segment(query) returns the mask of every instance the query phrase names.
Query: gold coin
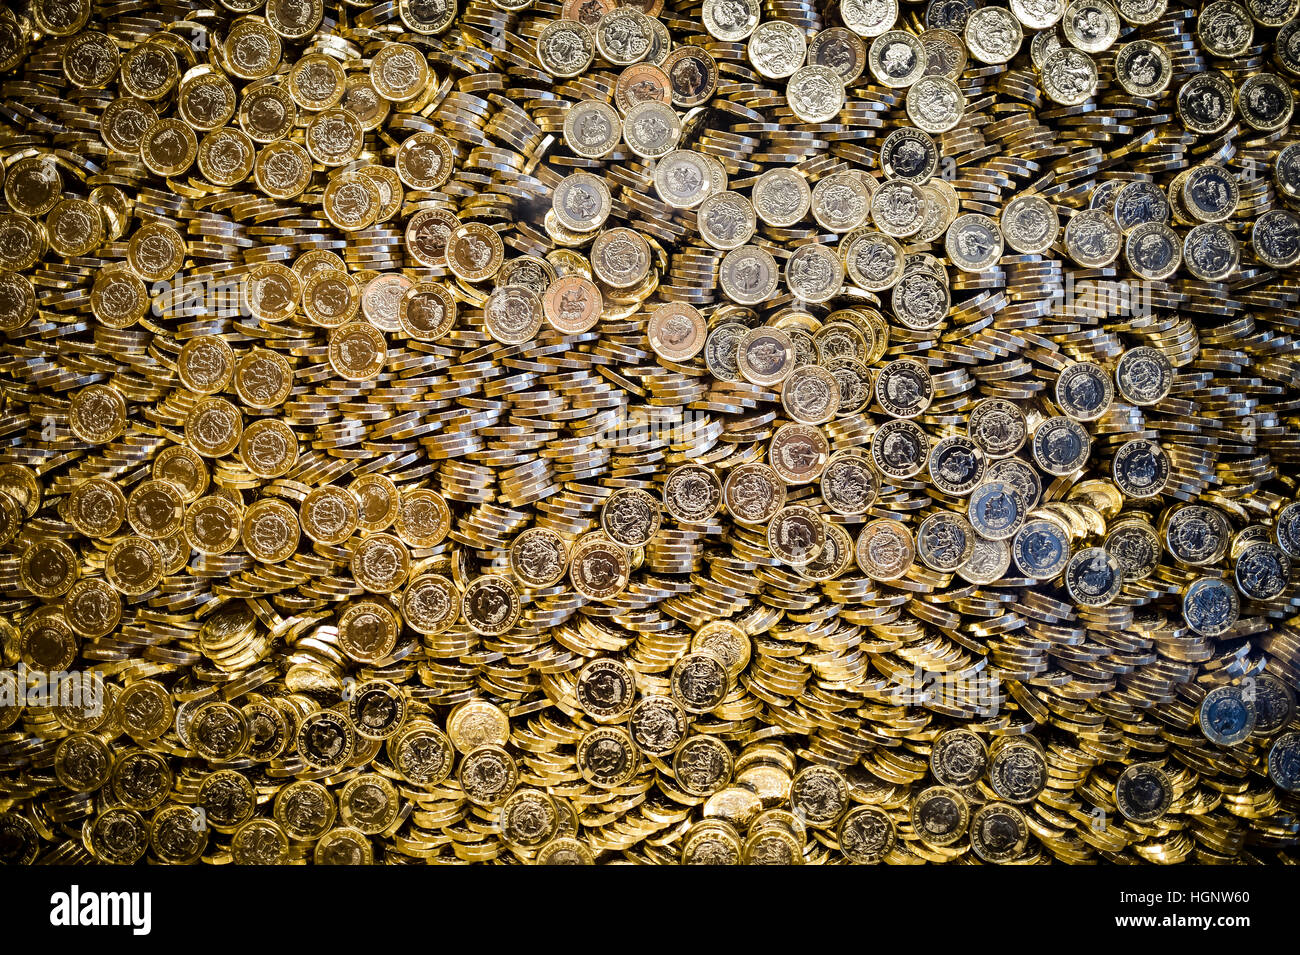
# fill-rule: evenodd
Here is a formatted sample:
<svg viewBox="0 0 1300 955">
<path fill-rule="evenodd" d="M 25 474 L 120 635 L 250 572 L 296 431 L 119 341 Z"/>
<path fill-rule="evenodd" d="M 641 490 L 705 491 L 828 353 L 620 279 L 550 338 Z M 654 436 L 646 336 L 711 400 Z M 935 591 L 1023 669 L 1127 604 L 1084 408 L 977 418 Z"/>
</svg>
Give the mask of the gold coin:
<svg viewBox="0 0 1300 955">
<path fill-rule="evenodd" d="M 80 636 L 94 639 L 106 636 L 117 628 L 122 616 L 121 600 L 117 592 L 108 583 L 98 578 L 83 578 L 75 582 L 64 598 L 63 611 L 66 622 Z"/>
<path fill-rule="evenodd" d="M 375 663 L 389 656 L 395 646 L 400 624 L 398 617 L 387 604 L 372 600 L 361 600 L 349 605 L 339 617 L 338 630 L 339 647 L 349 656 L 360 663 Z"/>
<path fill-rule="evenodd" d="M 172 279 L 183 265 L 187 250 L 185 241 L 175 229 L 160 223 L 147 223 L 137 230 L 128 243 L 127 260 L 131 268 L 144 280 L 150 282 L 163 282 Z"/>
<path fill-rule="evenodd" d="M 436 341 L 446 336 L 456 324 L 457 306 L 454 297 L 440 284 L 428 282 L 413 285 L 404 292 L 399 307 L 399 321 L 403 330 L 407 335 L 420 341 Z"/>
<path fill-rule="evenodd" d="M 111 536 L 121 527 L 126 515 L 126 498 L 116 483 L 100 478 L 91 478 L 78 483 L 68 495 L 66 507 L 68 520 L 78 532 L 88 537 L 102 539 Z"/>
<path fill-rule="evenodd" d="M 127 537 L 115 544 L 106 555 L 104 568 L 105 578 L 114 589 L 127 596 L 141 596 L 156 587 L 163 577 L 163 570 L 161 554 L 153 542 L 142 537 Z"/>
<path fill-rule="evenodd" d="M 229 383 L 234 373 L 235 359 L 233 349 L 223 338 L 213 335 L 202 335 L 191 339 L 182 346 L 177 361 L 177 371 L 183 385 L 190 391 L 203 395 L 212 395 L 224 389 Z"/>
<path fill-rule="evenodd" d="M 103 223 L 98 206 L 86 200 L 78 199 L 66 199 L 57 203 L 47 215 L 45 224 L 46 234 L 50 249 L 60 256 L 69 258 L 87 255 L 101 246 L 105 236 Z"/>
<path fill-rule="evenodd" d="M 424 574 L 412 580 L 403 593 L 401 603 L 402 615 L 410 627 L 418 633 L 432 635 L 444 632 L 454 625 L 461 615 L 461 598 L 459 592 L 451 581 L 437 574 Z"/>
<path fill-rule="evenodd" d="M 155 123 L 146 130 L 140 141 L 140 153 L 142 161 L 154 174 L 164 177 L 179 176 L 189 169 L 197 157 L 198 141 L 190 126 L 178 119 L 164 118 Z"/>
<path fill-rule="evenodd" d="M 487 225 L 475 222 L 456 225 L 447 237 L 445 249 L 446 263 L 457 277 L 467 282 L 476 283 L 492 277 L 498 272 L 504 260 L 504 246 L 498 233 Z"/>
<path fill-rule="evenodd" d="M 278 563 L 287 560 L 296 551 L 300 535 L 298 516 L 286 502 L 270 498 L 264 498 L 255 502 L 245 511 L 241 525 L 240 536 L 246 550 L 256 559 L 265 563 Z"/>
<path fill-rule="evenodd" d="M 164 480 L 151 479 L 140 483 L 127 498 L 126 518 L 137 535 L 153 540 L 171 536 L 182 529 L 185 503 L 181 489 Z"/>
<path fill-rule="evenodd" d="M 511 630 L 519 619 L 521 608 L 518 591 L 512 581 L 504 576 L 490 574 L 476 578 L 467 585 L 462 596 L 462 615 L 467 626 L 476 633 L 488 636 L 498 636 Z"/>
<path fill-rule="evenodd" d="M 351 536 L 358 526 L 358 500 L 346 489 L 332 485 L 325 485 L 312 490 L 301 503 L 299 515 L 303 530 L 309 538 L 320 543 L 335 545 L 341 543 Z"/>
<path fill-rule="evenodd" d="M 384 99 L 396 102 L 405 102 L 416 98 L 426 89 L 430 80 L 428 63 L 421 49 L 406 43 L 385 43 L 371 59 L 369 75 L 375 89 Z"/>
<path fill-rule="evenodd" d="M 261 478 L 275 478 L 287 474 L 297 462 L 299 451 L 297 436 L 289 425 L 279 419 L 265 418 L 256 420 L 244 429 L 240 439 L 240 458 L 251 473 Z"/>
<path fill-rule="evenodd" d="M 289 71 L 286 85 L 290 95 L 298 105 L 305 110 L 318 111 L 334 107 L 342 100 L 347 88 L 346 74 L 341 64 L 334 58 L 321 53 L 309 53 L 300 58 Z"/>
<path fill-rule="evenodd" d="M 184 527 L 185 537 L 193 548 L 204 554 L 219 555 L 230 551 L 239 541 L 241 517 L 241 508 L 227 497 L 219 495 L 209 495 L 199 499 L 189 506 L 185 514 Z"/>
<path fill-rule="evenodd" d="M 328 352 L 330 365 L 339 376 L 349 381 L 364 381 L 377 377 L 384 369 L 387 359 L 387 346 L 382 332 L 367 322 L 353 321 L 335 328 L 330 335 Z"/>
<path fill-rule="evenodd" d="M 73 433 L 81 440 L 91 444 L 105 444 L 120 436 L 126 429 L 126 404 L 120 392 L 110 385 L 89 385 L 74 395 L 69 404 L 68 423 Z"/>
<path fill-rule="evenodd" d="M 187 443 L 200 454 L 207 457 L 222 457 L 238 447 L 243 428 L 242 415 L 234 405 L 222 398 L 205 398 L 197 401 L 185 420 L 185 435 Z"/>
<path fill-rule="evenodd" d="M 274 199 L 287 200 L 295 198 L 302 194 L 312 182 L 312 158 L 304 147 L 295 142 L 280 140 L 269 143 L 259 151 L 254 163 L 254 179 L 259 189 Z"/>
<path fill-rule="evenodd" d="M 335 328 L 353 319 L 360 307 L 361 293 L 355 281 L 344 270 L 326 267 L 301 278 L 303 311 L 313 323 L 326 328 Z"/>
<path fill-rule="evenodd" d="M 193 450 L 182 445 L 169 445 L 161 450 L 155 458 L 152 468 L 152 476 L 156 479 L 167 481 L 180 490 L 184 503 L 190 503 L 201 495 L 208 485 L 209 477 L 206 465 L 201 457 Z"/>
<path fill-rule="evenodd" d="M 79 572 L 77 558 L 71 547 L 60 539 L 42 538 L 29 545 L 23 553 L 20 563 L 20 576 L 24 588 L 33 595 L 44 598 L 57 598 L 68 592 L 76 580 Z"/>
<path fill-rule="evenodd" d="M 116 329 L 128 328 L 145 316 L 149 309 L 149 297 L 148 290 L 143 281 L 125 266 L 119 265 L 98 271 L 93 282 L 90 299 L 91 309 L 101 324 Z M 25 323 L 25 319 L 17 324 Z"/>
<path fill-rule="evenodd" d="M 293 369 L 287 360 L 277 352 L 260 348 L 251 350 L 240 358 L 236 364 L 233 375 L 235 391 L 245 406 L 257 409 L 267 409 L 280 406 L 290 394 L 293 384 Z"/>
<path fill-rule="evenodd" d="M 348 489 L 358 503 L 358 526 L 364 533 L 376 533 L 387 529 L 396 520 L 400 505 L 400 497 L 394 482 L 384 475 L 375 473 L 362 475 L 355 479 Z"/>
<path fill-rule="evenodd" d="M 401 588 L 407 579 L 410 569 L 410 555 L 401 542 L 391 535 L 381 533 L 367 536 L 356 545 L 351 558 L 350 567 L 353 578 L 363 589 L 375 593 L 391 593 Z"/>
<path fill-rule="evenodd" d="M 396 530 L 403 541 L 412 547 L 423 549 L 435 547 L 445 539 L 451 527 L 451 514 L 444 498 L 434 490 L 418 488 L 404 492 L 401 497 L 399 510 L 396 519 Z"/>
</svg>

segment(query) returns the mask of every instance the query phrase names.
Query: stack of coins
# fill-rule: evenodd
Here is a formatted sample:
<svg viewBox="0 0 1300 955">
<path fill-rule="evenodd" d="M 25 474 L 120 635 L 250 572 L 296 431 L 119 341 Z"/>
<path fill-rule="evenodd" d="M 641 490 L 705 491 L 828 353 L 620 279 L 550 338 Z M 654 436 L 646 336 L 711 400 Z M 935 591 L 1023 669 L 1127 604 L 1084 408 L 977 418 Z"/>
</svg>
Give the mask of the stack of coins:
<svg viewBox="0 0 1300 955">
<path fill-rule="evenodd" d="M 873 0 L 475 0 L 158 2 L 126 10 L 78 0 L 32 0 L 0 15 L 0 434 L 0 860 L 19 863 L 661 863 L 665 864 L 1295 862 L 1300 808 L 1300 590 L 1300 430 L 1293 291 L 1300 259 L 1300 145 L 1290 131 L 1300 64 L 1300 5 L 1272 2 Z"/>
</svg>

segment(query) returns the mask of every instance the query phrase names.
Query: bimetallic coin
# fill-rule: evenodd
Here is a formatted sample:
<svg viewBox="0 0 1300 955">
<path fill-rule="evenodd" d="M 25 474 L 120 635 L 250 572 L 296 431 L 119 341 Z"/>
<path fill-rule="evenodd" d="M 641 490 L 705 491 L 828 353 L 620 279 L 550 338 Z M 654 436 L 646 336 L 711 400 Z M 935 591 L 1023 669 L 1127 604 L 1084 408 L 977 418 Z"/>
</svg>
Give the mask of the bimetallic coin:
<svg viewBox="0 0 1300 955">
<path fill-rule="evenodd" d="M 1066 8 L 1061 26 L 1066 39 L 1073 47 L 1086 53 L 1098 53 L 1109 49 L 1117 39 L 1120 29 L 1120 19 L 1118 11 L 1106 0 L 1072 0 Z"/>
<path fill-rule="evenodd" d="M 1268 778 L 1278 787 L 1287 792 L 1300 792 L 1300 732 L 1288 732 L 1278 737 L 1269 750 L 1268 757 Z"/>
<path fill-rule="evenodd" d="M 859 287 L 870 292 L 880 292 L 895 287 L 904 276 L 905 257 L 901 246 L 890 236 L 869 229 L 859 229 L 846 237 L 841 243 L 841 251 L 850 280 Z M 916 308 L 915 313 L 925 314 L 926 309 Z"/>
<path fill-rule="evenodd" d="M 792 505 L 781 508 L 768 524 L 767 534 L 769 549 L 775 558 L 793 567 L 801 567 L 814 561 L 820 554 L 825 544 L 827 534 L 825 526 L 814 509 L 798 505 Z"/>
<path fill-rule="evenodd" d="M 804 64 L 807 51 L 807 42 L 803 32 L 795 23 L 785 20 L 768 20 L 757 24 L 748 40 L 747 51 L 749 60 L 759 74 L 769 79 L 783 79 L 789 77 Z M 714 4 L 713 10 L 718 10 L 718 5 Z"/>
<path fill-rule="evenodd" d="M 887 88 L 909 88 L 923 76 L 927 62 L 926 52 L 920 40 L 912 34 L 901 30 L 889 30 L 873 39 L 868 55 L 868 64 L 873 77 Z"/>
<path fill-rule="evenodd" d="M 1142 499 L 1158 496 L 1165 488 L 1169 478 L 1171 466 L 1167 455 L 1156 442 L 1145 439 L 1133 439 L 1123 444 L 1116 452 L 1112 464 L 1113 474 L 1116 484 L 1127 497 Z"/>
<path fill-rule="evenodd" d="M 1183 595 L 1182 607 L 1184 620 L 1193 631 L 1208 637 L 1218 637 L 1231 630 L 1237 622 L 1240 611 L 1240 601 L 1236 590 L 1229 582 L 1217 577 L 1201 577 L 1191 583 Z"/>
<path fill-rule="evenodd" d="M 924 790 L 916 796 L 911 805 L 910 816 L 913 828 L 923 841 L 930 845 L 942 847 L 954 843 L 965 834 L 970 818 L 969 804 L 959 791 L 945 786 L 934 786 Z"/>
<path fill-rule="evenodd" d="M 1100 268 L 1110 265 L 1118 255 L 1121 247 L 1122 233 L 1112 215 L 1100 209 L 1085 209 L 1074 214 L 1065 227 L 1065 245 L 1072 259 L 1084 268 Z"/>
<path fill-rule="evenodd" d="M 692 306 L 682 303 L 666 303 L 657 307 L 647 326 L 647 334 L 652 350 L 663 360 L 680 363 L 689 361 L 704 349 L 708 334 L 707 325 L 701 313 Z"/>
<path fill-rule="evenodd" d="M 786 100 L 797 118 L 805 123 L 816 124 L 827 123 L 834 119 L 844 107 L 846 98 L 845 85 L 839 74 L 829 67 L 811 65 L 801 67 L 792 74 L 786 86 Z"/>
<path fill-rule="evenodd" d="M 870 442 L 870 452 L 872 461 L 885 476 L 898 480 L 906 480 L 915 476 L 925 469 L 929 454 L 929 437 L 920 426 L 909 420 L 894 419 L 883 422 L 875 431 Z"/>
<path fill-rule="evenodd" d="M 761 19 L 761 10 L 758 0 L 705 0 L 701 13 L 703 25 L 710 35 L 721 41 L 733 42 L 746 39 L 754 32 Z"/>
<path fill-rule="evenodd" d="M 908 357 L 888 362 L 876 378 L 875 389 L 876 398 L 882 408 L 892 417 L 908 419 L 917 417 L 928 408 L 933 397 L 933 384 L 926 366 L 923 362 Z"/>
<path fill-rule="evenodd" d="M 672 107 L 656 101 L 646 101 L 638 104 L 630 109 L 624 117 L 622 133 L 624 141 L 632 152 L 644 159 L 660 159 L 677 149 L 682 135 L 681 121 Z"/>
<path fill-rule="evenodd" d="M 900 127 L 885 137 L 880 149 L 880 163 L 887 180 L 908 182 L 919 186 L 928 182 L 938 170 L 940 156 L 938 148 L 928 133 L 909 127 Z"/>
<path fill-rule="evenodd" d="M 864 222 L 869 212 L 871 194 L 860 176 L 845 172 L 838 172 L 824 177 L 817 182 L 811 192 L 811 206 L 814 217 L 824 228 L 839 234 L 850 233 Z"/>
<path fill-rule="evenodd" d="M 721 251 L 730 251 L 748 243 L 756 231 L 757 219 L 754 207 L 746 197 L 735 192 L 723 191 L 706 196 L 701 202 L 696 213 L 696 219 L 701 238 L 710 246 Z"/>
<path fill-rule="evenodd" d="M 789 292 L 801 303 L 824 303 L 838 294 L 843 286 L 844 268 L 834 250 L 826 246 L 818 244 L 806 244 L 797 248 L 786 261 L 785 274 Z"/>
<path fill-rule="evenodd" d="M 1003 803 L 987 803 L 977 808 L 972 815 L 970 823 L 970 835 L 972 851 L 985 862 L 997 864 L 1013 861 L 1023 853 L 1029 838 L 1029 827 L 1021 811 L 1013 806 Z"/>
<path fill-rule="evenodd" d="M 1203 733 L 1210 742 L 1220 746 L 1233 746 L 1246 740 L 1254 730 L 1256 719 L 1253 701 L 1247 699 L 1241 686 L 1219 686 L 1205 694 L 1198 711 L 1199 723 Z"/>
<path fill-rule="evenodd" d="M 969 438 L 954 435 L 941 439 L 930 451 L 928 466 L 932 482 L 940 492 L 953 496 L 966 496 L 979 484 L 985 470 L 985 463 L 982 451 Z"/>
<path fill-rule="evenodd" d="M 1023 26 L 1036 30 L 1048 30 L 1059 22 L 1065 11 L 1065 0 L 1011 0 L 1009 8 Z"/>
<path fill-rule="evenodd" d="M 1159 819 L 1170 809 L 1174 796 L 1173 786 L 1166 773 L 1156 763 L 1140 763 L 1129 767 L 1119 776 L 1115 789 L 1115 797 L 1118 809 L 1125 818 L 1137 823 L 1150 823 Z"/>
<path fill-rule="evenodd" d="M 1065 476 L 1077 471 L 1086 464 L 1090 456 L 1092 440 L 1085 428 L 1075 420 L 1062 416 L 1044 419 L 1033 434 L 1032 451 L 1035 463 L 1047 473 L 1059 476 Z"/>
<path fill-rule="evenodd" d="M 452 582 L 437 574 L 421 574 L 406 587 L 401 600 L 402 615 L 408 625 L 417 632 L 428 635 L 432 635 L 444 632 L 454 625 L 461 615 L 462 607 L 460 592 Z"/>
<path fill-rule="evenodd" d="M 1103 416 L 1113 403 L 1113 389 L 1109 376 L 1104 368 L 1092 362 L 1072 362 L 1059 372 L 1054 392 L 1057 403 L 1069 418 L 1078 421 L 1093 421 Z"/>
<path fill-rule="evenodd" d="M 578 593 L 590 600 L 604 600 L 618 595 L 627 587 L 631 570 L 626 550 L 602 533 L 589 533 L 578 539 L 570 552 L 569 576 L 571 584 Z"/>
<path fill-rule="evenodd" d="M 1044 788 L 1048 777 L 1048 768 L 1042 750 L 1031 739 L 1004 738 L 994 744 L 990 757 L 989 768 L 989 784 L 999 797 L 1009 803 L 1022 804 L 1032 802 Z"/>
<path fill-rule="evenodd" d="M 1126 581 L 1141 580 L 1153 573 L 1160 561 L 1161 547 L 1159 536 L 1147 519 L 1140 517 L 1121 520 L 1116 523 L 1105 538 L 1103 547 L 1119 561 Z"/>
<path fill-rule="evenodd" d="M 1184 238 L 1183 259 L 1188 271 L 1195 277 L 1204 281 L 1221 282 L 1230 277 L 1237 269 L 1239 258 L 1239 247 L 1236 239 L 1228 229 L 1219 223 L 1203 223 L 1190 230 Z"/>
<path fill-rule="evenodd" d="M 718 66 L 712 55 L 701 47 L 692 45 L 680 45 L 670 51 L 661 66 L 670 81 L 672 105 L 679 108 L 692 108 L 708 102 L 716 92 L 718 80 Z"/>
<path fill-rule="evenodd" d="M 574 693 L 580 707 L 592 719 L 598 722 L 618 722 L 628 717 L 637 695 L 635 673 L 620 661 L 612 658 L 598 658 L 585 664 L 578 675 Z"/>
<path fill-rule="evenodd" d="M 703 524 L 708 522 L 717 514 L 722 502 L 722 486 L 712 469 L 699 465 L 687 464 L 678 467 L 669 473 L 664 483 L 663 494 L 663 503 L 670 516 L 679 522 L 690 524 Z"/>
<path fill-rule="evenodd" d="M 719 281 L 725 295 L 734 302 L 741 305 L 759 305 L 770 299 L 776 290 L 779 278 L 779 269 L 775 259 L 770 252 L 758 246 L 745 245 L 730 251 L 725 255 L 719 268 Z"/>
<path fill-rule="evenodd" d="M 820 425 L 832 420 L 840 408 L 841 393 L 839 383 L 833 372 L 819 365 L 802 365 L 794 368 L 782 383 L 782 405 L 787 414 L 795 421 L 809 425 Z"/>
<path fill-rule="evenodd" d="M 624 729 L 608 726 L 591 730 L 579 740 L 576 749 L 576 759 L 579 772 L 588 783 L 600 789 L 616 789 L 627 784 L 636 776 L 639 766 L 639 754 L 631 737 Z"/>
<path fill-rule="evenodd" d="M 1173 74 L 1172 61 L 1162 45 L 1154 41 L 1139 39 L 1121 45 L 1115 54 L 1115 74 L 1122 87 L 1131 95 L 1154 99 L 1158 97 L 1169 87 Z M 1121 15 L 1126 12 L 1121 4 Z"/>
<path fill-rule="evenodd" d="M 1291 569 L 1291 561 L 1282 549 L 1268 540 L 1261 540 L 1245 547 L 1235 560 L 1234 577 L 1238 588 L 1246 598 L 1256 600 L 1271 600 L 1280 596 L 1287 590 Z"/>
<path fill-rule="evenodd" d="M 1066 586 L 1072 600 L 1078 605 L 1084 607 L 1101 607 L 1112 603 L 1121 590 L 1124 579 L 1122 570 L 1117 559 L 1102 547 L 1087 547 L 1071 555 L 1065 571 Z"/>
<path fill-rule="evenodd" d="M 974 785 L 984 774 L 988 765 L 988 748 L 982 739 L 973 731 L 966 729 L 953 729 L 941 733 L 931 745 L 929 761 L 932 773 L 942 786 L 959 787 Z"/>
<path fill-rule="evenodd" d="M 906 98 L 907 115 L 915 125 L 927 133 L 940 134 L 954 129 L 962 120 L 966 106 L 966 98 L 957 84 L 945 75 L 922 76 L 909 88 Z"/>
<path fill-rule="evenodd" d="M 787 485 L 797 485 L 811 483 L 820 477 L 829 458 L 830 445 L 822 431 L 816 427 L 795 422 L 784 424 L 776 430 L 769 446 L 768 455 L 769 462 L 774 470 Z"/>
<path fill-rule="evenodd" d="M 624 547 L 631 548 L 642 547 L 649 543 L 658 532 L 661 522 L 660 501 L 648 492 L 637 488 L 620 488 L 607 498 L 601 508 L 601 527 L 610 539 Z"/>
<path fill-rule="evenodd" d="M 465 587 L 462 600 L 462 616 L 467 626 L 476 633 L 488 636 L 496 636 L 510 631 L 518 621 L 521 611 L 518 591 L 512 581 L 507 577 L 489 574 L 476 578 Z"/>
<path fill-rule="evenodd" d="M 1040 72 L 1041 82 L 1045 93 L 1052 102 L 1067 106 L 1074 106 L 1084 103 L 1096 94 L 1098 83 L 1098 71 L 1096 63 L 1088 54 L 1078 49 L 1063 47 L 1048 54 L 1044 59 Z"/>
<path fill-rule="evenodd" d="M 519 776 L 517 764 L 508 751 L 498 745 L 488 745 L 472 750 L 464 756 L 457 771 L 457 776 L 467 799 L 477 806 L 492 806 L 502 804 L 518 786 Z"/>
<path fill-rule="evenodd" d="M 758 385 L 771 385 L 778 384 L 787 378 L 795 368 L 795 354 L 793 342 L 787 334 L 778 328 L 767 326 L 761 326 L 746 332 L 739 342 L 737 353 L 737 363 L 740 373 L 744 379 Z"/>
<path fill-rule="evenodd" d="M 1255 222 L 1251 230 L 1251 243 L 1257 259 L 1269 268 L 1288 269 L 1300 262 L 1300 217 L 1289 210 L 1275 209 L 1264 213 Z"/>
<path fill-rule="evenodd" d="M 990 217 L 975 213 L 969 213 L 956 218 L 949 227 L 945 243 L 945 249 L 951 262 L 964 272 L 981 273 L 995 266 L 1003 252 L 1003 237 L 997 222 Z"/>
<path fill-rule="evenodd" d="M 691 150 L 674 150 L 662 158 L 655 167 L 654 179 L 656 190 L 661 200 L 673 208 L 688 209 L 697 207 L 710 195 L 712 180 L 707 157 Z"/>
<path fill-rule="evenodd" d="M 895 519 L 883 518 L 865 524 L 856 541 L 854 553 L 857 565 L 868 578 L 879 581 L 897 580 L 906 574 L 913 564 L 916 554 L 915 540 L 905 525 Z"/>
<path fill-rule="evenodd" d="M 690 795 L 700 797 L 710 796 L 722 789 L 731 781 L 734 771 L 734 760 L 725 742 L 713 736 L 695 735 L 688 737 L 677 750 L 673 759 L 673 774 L 680 788 Z"/>
<path fill-rule="evenodd" d="M 563 133 L 565 144 L 576 154 L 585 158 L 598 159 L 606 156 L 615 149 L 622 138 L 622 121 L 614 108 L 606 103 L 594 100 L 581 100 L 570 108 L 565 117 Z"/>
<path fill-rule="evenodd" d="M 634 229 L 619 227 L 601 232 L 596 238 L 591 248 L 591 264 L 594 277 L 612 288 L 625 289 L 637 285 L 649 274 L 652 264 L 651 250 L 645 237 Z"/>
<path fill-rule="evenodd" d="M 924 194 L 919 186 L 913 183 L 900 180 L 891 180 L 882 184 L 873 195 L 871 201 L 871 218 L 877 229 L 888 236 L 899 239 L 915 235 L 923 225 L 922 209 Z"/>
<path fill-rule="evenodd" d="M 807 62 L 812 65 L 829 67 L 839 74 L 846 86 L 852 84 L 861 76 L 866 64 L 866 46 L 860 37 L 853 31 L 844 27 L 833 27 L 819 31 L 808 43 Z"/>
<path fill-rule="evenodd" d="M 1190 131 L 1202 135 L 1215 135 L 1225 130 L 1233 121 L 1235 90 L 1231 81 L 1219 72 L 1202 72 L 1191 76 L 1180 88 L 1177 95 L 1178 112 L 1184 126 Z"/>
<path fill-rule="evenodd" d="M 740 465 L 730 471 L 723 485 L 723 500 L 730 515 L 740 523 L 752 525 L 766 524 L 784 505 L 786 494 L 786 485 L 778 473 L 772 468 L 762 464 L 754 463 Z"/>
<path fill-rule="evenodd" d="M 538 58 L 544 70 L 552 76 L 558 78 L 578 77 L 592 65 L 596 54 L 596 38 L 587 25 L 576 20 L 566 19 L 556 19 L 546 24 L 537 40 L 536 47 Z"/>
<path fill-rule="evenodd" d="M 1205 566 L 1217 563 L 1228 552 L 1230 531 L 1227 519 L 1218 508 L 1204 505 L 1183 505 L 1167 516 L 1164 521 L 1163 534 L 1166 548 L 1176 561 L 1189 566 Z"/>
<path fill-rule="evenodd" d="M 456 226 L 446 239 L 446 263 L 457 277 L 467 282 L 478 283 L 496 275 L 504 260 L 504 244 L 496 231 L 483 223 L 471 222 Z"/>
<path fill-rule="evenodd" d="M 1023 30 L 1019 21 L 1005 7 L 990 7 L 978 8 L 969 15 L 964 28 L 964 37 L 971 56 L 983 63 L 990 64 L 1006 63 L 1018 53 L 1023 41 Z"/>
<path fill-rule="evenodd" d="M 1015 489 L 1005 482 L 986 481 L 973 488 L 968 506 L 967 518 L 978 535 L 989 540 L 1000 541 L 1007 540 L 1017 535 L 1027 519 L 1027 510 Z"/>
<path fill-rule="evenodd" d="M 898 0 L 840 0 L 839 7 L 841 17 L 846 27 L 862 37 L 875 37 L 890 29 L 895 23 L 899 14 Z"/>
</svg>

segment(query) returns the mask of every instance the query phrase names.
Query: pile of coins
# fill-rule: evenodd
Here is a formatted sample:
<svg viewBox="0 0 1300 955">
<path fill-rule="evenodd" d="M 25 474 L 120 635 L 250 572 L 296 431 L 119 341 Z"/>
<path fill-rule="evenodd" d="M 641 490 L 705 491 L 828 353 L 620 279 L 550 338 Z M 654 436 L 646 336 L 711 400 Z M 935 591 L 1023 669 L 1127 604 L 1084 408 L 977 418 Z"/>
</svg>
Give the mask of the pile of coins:
<svg viewBox="0 0 1300 955">
<path fill-rule="evenodd" d="M 1300 831 L 1300 638 L 1293 564 L 1300 557 L 1299 140 L 1290 132 L 1300 63 L 1300 0 L 1009 0 L 386 0 L 233 0 L 128 4 L 30 0 L 0 15 L 0 654 L 0 860 L 21 863 L 1181 863 L 1296 861 Z"/>
</svg>

